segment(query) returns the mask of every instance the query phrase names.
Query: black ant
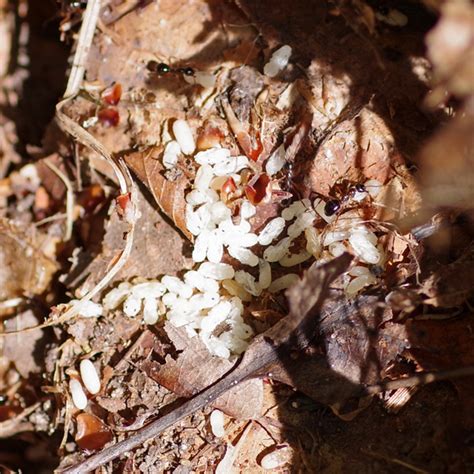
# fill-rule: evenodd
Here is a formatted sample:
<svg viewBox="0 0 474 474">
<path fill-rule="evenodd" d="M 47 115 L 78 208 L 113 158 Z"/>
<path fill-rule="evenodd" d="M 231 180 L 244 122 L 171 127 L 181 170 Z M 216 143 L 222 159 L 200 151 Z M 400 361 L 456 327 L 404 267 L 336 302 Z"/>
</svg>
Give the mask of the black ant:
<svg viewBox="0 0 474 474">
<path fill-rule="evenodd" d="M 352 185 L 347 180 L 343 180 L 340 184 L 336 184 L 333 188 L 332 192 L 339 196 L 339 197 L 331 199 L 325 203 L 324 211 L 327 216 L 331 216 L 339 212 L 343 206 L 349 202 L 353 199 L 356 193 L 365 193 L 366 189 L 363 184 L 359 183 Z"/>
<path fill-rule="evenodd" d="M 194 76 L 195 72 L 193 68 L 189 67 L 173 68 L 169 65 L 163 62 L 158 62 L 154 60 L 150 60 L 145 67 L 151 72 L 160 75 L 164 75 L 172 73 L 180 73 L 187 76 Z"/>
</svg>

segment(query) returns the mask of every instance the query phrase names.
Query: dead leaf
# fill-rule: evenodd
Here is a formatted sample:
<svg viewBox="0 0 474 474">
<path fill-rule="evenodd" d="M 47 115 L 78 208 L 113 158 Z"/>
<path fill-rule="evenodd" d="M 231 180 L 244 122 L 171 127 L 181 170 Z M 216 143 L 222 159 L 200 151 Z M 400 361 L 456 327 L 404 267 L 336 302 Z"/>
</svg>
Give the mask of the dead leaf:
<svg viewBox="0 0 474 474">
<path fill-rule="evenodd" d="M 116 275 L 113 281 L 128 280 L 137 276 L 144 278 L 155 278 L 161 274 L 171 274 L 179 271 L 186 266 L 186 259 L 182 251 L 183 240 L 178 233 L 161 215 L 139 190 L 137 190 L 137 206 L 141 215 L 137 223 L 137 232 L 131 254 L 123 269 Z M 111 261 L 119 255 L 125 244 L 123 237 L 128 225 L 125 221 L 121 220 L 117 213 L 113 213 L 107 223 L 101 251 L 90 264 L 87 264 L 87 255 L 80 255 L 77 260 L 77 268 L 73 267 L 64 283 L 70 286 L 76 286 L 85 274 L 90 275 L 81 287 L 81 291 L 86 291 L 92 288 L 107 272 Z M 165 248 L 162 243 L 166 242 Z"/>
<path fill-rule="evenodd" d="M 35 237 L 37 231 L 33 227 L 23 230 L 7 220 L 0 218 L 0 301 L 19 296 L 30 296 L 43 293 L 48 287 L 52 277 L 58 268 L 56 262 L 46 256 L 37 243 Z"/>
<path fill-rule="evenodd" d="M 335 127 L 327 138 L 322 143 L 312 161 L 308 176 L 308 186 L 315 192 L 326 195 L 337 180 L 344 178 L 354 182 L 363 182 L 368 179 L 375 179 L 382 183 L 386 183 L 393 175 L 393 166 L 403 164 L 403 159 L 396 147 L 394 138 L 390 130 L 380 116 L 365 107 L 356 117 L 344 121 Z"/>
<path fill-rule="evenodd" d="M 36 331 L 27 331 L 22 334 L 17 334 L 5 335 L 3 338 L 3 356 L 11 361 L 14 365 L 16 369 L 25 380 L 28 380 L 33 374 L 37 374 L 44 370 L 44 364 L 38 362 L 38 354 L 45 350 L 46 342 L 43 329 Z M 39 321 L 31 309 L 18 313 L 15 318 L 11 318 L 5 321 L 5 332 L 16 331 L 30 327 L 38 326 Z M 21 352 L 17 349 L 22 346 Z"/>
<path fill-rule="evenodd" d="M 326 300 L 320 311 L 319 322 L 319 339 L 325 345 L 326 353 L 322 353 L 314 347 L 299 354 L 294 354 L 292 358 L 286 358 L 271 370 L 273 378 L 292 386 L 313 399 L 326 405 L 339 407 L 339 414 L 344 416 L 358 408 L 346 406 L 347 402 L 353 398 L 360 398 L 363 394 L 362 385 L 379 382 L 383 376 L 383 371 L 407 346 L 406 333 L 403 325 L 389 322 L 391 318 L 391 310 L 380 304 L 376 296 L 361 296 L 349 303 L 344 297 L 338 297 L 338 292 L 333 292 Z"/>
<path fill-rule="evenodd" d="M 169 177 L 165 177 L 165 169 L 162 164 L 158 154 L 158 150 L 156 149 L 145 153 L 134 153 L 126 156 L 125 160 L 127 164 L 151 192 L 157 203 L 165 214 L 171 219 L 176 226 L 186 237 L 192 241 L 193 237 L 187 228 L 185 220 L 185 210 L 186 206 L 185 195 L 185 191 L 189 185 L 189 180 L 183 173 L 178 171 L 174 178 Z"/>
<path fill-rule="evenodd" d="M 373 384 L 379 382 L 385 369 L 407 346 L 407 338 L 404 325 L 391 322 L 393 316 L 390 308 L 376 296 L 361 295 L 352 301 L 334 307 L 334 311 L 326 306 L 320 325 L 320 333 L 326 349 L 326 357 L 330 368 L 355 384 Z"/>
<path fill-rule="evenodd" d="M 430 276 L 422 283 L 421 292 L 428 297 L 423 303 L 432 305 L 436 307 L 455 307 L 460 306 L 466 302 L 474 293 L 474 244 L 464 253 L 464 255 L 454 262 L 448 265 L 441 266 Z"/>
<path fill-rule="evenodd" d="M 472 345 L 474 337 L 472 330 L 472 326 L 474 322 L 474 315 L 470 314 L 465 316 L 448 320 L 439 321 L 427 320 L 409 320 L 406 325 L 411 346 L 410 352 L 415 355 L 417 361 L 424 370 L 434 370 L 458 368 L 474 364 L 474 351 L 472 351 Z"/>
<path fill-rule="evenodd" d="M 163 386 L 179 396 L 189 398 L 211 385 L 231 370 L 234 364 L 228 360 L 216 356 L 212 356 L 199 338 L 195 337 L 190 339 L 182 328 L 177 328 L 168 322 L 164 328 L 179 354 L 175 360 L 170 354 L 166 356 L 164 364 L 154 361 L 144 361 L 141 366 L 148 375 Z M 258 418 L 261 414 L 263 399 L 262 381 L 255 379 L 246 382 L 229 391 L 217 399 L 214 406 L 230 416 L 239 419 L 247 419 Z"/>
</svg>

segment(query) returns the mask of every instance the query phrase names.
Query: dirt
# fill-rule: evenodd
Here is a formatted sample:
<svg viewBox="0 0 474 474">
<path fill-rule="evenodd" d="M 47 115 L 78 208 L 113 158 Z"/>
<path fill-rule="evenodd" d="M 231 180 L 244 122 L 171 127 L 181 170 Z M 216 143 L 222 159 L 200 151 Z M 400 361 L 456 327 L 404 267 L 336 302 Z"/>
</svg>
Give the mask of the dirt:
<svg viewBox="0 0 474 474">
<path fill-rule="evenodd" d="M 311 1 L 275 2 L 180 0 L 103 2 L 79 91 L 60 110 L 102 145 L 125 172 L 125 186 L 100 150 L 65 128 L 55 108 L 65 90 L 85 8 L 82 2 L 47 2 L 0 0 L 0 231 L 0 318 L 3 334 L 0 339 L 0 465 L 5 472 L 60 472 L 143 433 L 143 427 L 164 417 L 177 415 L 171 427 L 95 468 L 95 472 L 267 472 L 262 466 L 269 454 L 277 453 L 283 461 L 270 472 L 379 472 L 458 473 L 474 471 L 472 372 L 456 378 L 451 371 L 473 368 L 472 301 L 472 140 L 474 91 L 468 65 L 472 63 L 471 6 L 456 3 L 416 2 Z M 230 381 L 243 367 L 210 353 L 202 341 L 161 318 L 157 324 L 144 326 L 141 314 L 129 318 L 121 304 L 97 317 L 68 316 L 72 301 L 83 298 L 114 271 L 134 230 L 130 256 L 91 301 L 101 304 L 108 291 L 123 282 L 139 283 L 167 275 L 181 275 L 191 268 L 194 239 L 186 224 L 186 200 L 198 168 L 192 157 L 180 156 L 177 167 L 166 169 L 161 159 L 175 119 L 186 119 L 200 148 L 215 143 L 254 161 L 242 185 L 258 187 L 258 175 L 266 177 L 250 226 L 257 233 L 294 198 L 342 199 L 355 184 L 375 179 L 383 186 L 379 199 L 358 208 L 342 208 L 341 217 L 363 216 L 387 251 L 385 266 L 369 265 L 377 283 L 349 299 L 345 293 L 344 266 L 326 248 L 320 256 L 322 265 L 299 264 L 296 270 L 304 278 L 286 294 L 263 293 L 246 306 L 245 319 L 259 335 L 249 347 L 242 364 L 253 369 L 235 387 Z M 88 396 L 87 408 L 77 409 L 71 399 L 69 380 L 81 380 L 79 362 L 89 358 L 99 371 L 101 391 Z M 228 388 L 185 418 L 178 416 L 180 407 L 230 374 Z M 262 72 L 273 52 L 284 43 L 292 47 L 291 61 L 274 79 Z M 282 142 L 286 149 L 285 168 L 272 179 L 265 174 L 264 162 Z M 407 24 L 387 25 L 380 16 L 395 8 L 409 19 Z M 209 420 L 214 409 L 223 412 L 225 433 L 217 437 Z M 212 73 L 216 83 L 208 89 L 196 84 L 197 72 Z M 170 73 L 156 75 L 147 64 L 152 60 L 168 64 Z M 227 204 L 238 215 L 242 195 L 231 195 Z M 315 227 L 324 236 L 333 228 L 320 219 Z M 429 372 L 440 375 L 427 385 L 419 377 Z M 426 238 L 413 230 L 428 225 Z M 459 32 L 459 42 L 453 42 L 450 27 Z M 223 261 L 242 269 L 228 254 Z M 411 381 L 404 386 L 390 389 L 399 380 Z"/>
</svg>

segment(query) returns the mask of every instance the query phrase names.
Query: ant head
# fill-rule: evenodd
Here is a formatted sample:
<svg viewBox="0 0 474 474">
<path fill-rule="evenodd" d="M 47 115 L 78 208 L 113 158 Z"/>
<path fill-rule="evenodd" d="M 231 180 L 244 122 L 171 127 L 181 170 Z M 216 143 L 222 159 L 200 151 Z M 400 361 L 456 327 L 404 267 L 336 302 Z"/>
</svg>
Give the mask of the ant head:
<svg viewBox="0 0 474 474">
<path fill-rule="evenodd" d="M 167 64 L 162 62 L 158 62 L 154 60 L 152 60 L 148 62 L 146 66 L 149 71 L 158 74 L 165 74 L 170 72 L 171 71 L 171 67 Z"/>
</svg>

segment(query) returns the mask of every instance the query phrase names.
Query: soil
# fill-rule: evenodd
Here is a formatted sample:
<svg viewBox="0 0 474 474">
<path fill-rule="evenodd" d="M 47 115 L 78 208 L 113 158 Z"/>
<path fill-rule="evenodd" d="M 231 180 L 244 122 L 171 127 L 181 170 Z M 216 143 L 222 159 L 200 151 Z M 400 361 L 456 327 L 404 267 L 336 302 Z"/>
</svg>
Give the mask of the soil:
<svg viewBox="0 0 474 474">
<path fill-rule="evenodd" d="M 466 32 L 466 16 L 450 1 L 435 6 L 417 2 L 353 2 L 173 0 L 151 1 L 103 1 L 80 92 L 61 109 L 130 169 L 134 203 L 140 214 L 129 259 L 92 301 L 101 302 L 108 290 L 121 282 L 150 280 L 164 274 L 180 276 L 192 267 L 192 236 L 186 227 L 184 198 L 197 169 L 191 158 L 181 161 L 179 170 L 165 172 L 160 160 L 172 119 L 185 118 L 201 141 L 217 139 L 236 154 L 247 151 L 225 113 L 226 100 L 243 127 L 253 133 L 260 124 L 261 156 L 268 157 L 282 141 L 294 150 L 279 180 L 280 190 L 304 197 L 331 199 L 341 178 L 353 184 L 376 178 L 384 187 L 384 206 L 366 211 L 366 219 L 381 223 L 376 232 L 392 255 L 377 284 L 351 299 L 341 296 L 342 276 L 325 292 L 314 329 L 304 344 L 284 345 L 274 368 L 238 385 L 137 448 L 97 468 L 95 472 L 267 472 L 261 465 L 266 454 L 279 452 L 284 460 L 270 472 L 377 473 L 465 473 L 474 471 L 472 375 L 457 378 L 446 375 L 427 385 L 417 381 L 408 386 L 361 397 L 360 388 L 428 373 L 473 367 L 473 278 L 472 143 L 473 92 L 469 76 L 456 61 L 440 60 L 433 47 L 446 47 L 446 56 L 472 62 L 469 50 L 452 46 L 443 27 L 450 22 Z M 55 112 L 68 81 L 85 2 L 17 0 L 0 0 L 0 163 L 0 319 L 4 334 L 0 339 L 0 466 L 4 472 L 59 472 L 137 433 L 144 425 L 175 410 L 186 399 L 197 395 L 233 368 L 231 362 L 210 356 L 204 344 L 164 321 L 147 327 L 118 307 L 99 318 L 64 318 L 70 301 L 82 297 L 108 275 L 125 247 L 130 225 L 125 216 L 130 196 L 122 193 L 114 171 L 98 152 L 63 130 Z M 303 306 L 297 295 L 256 298 L 249 306 L 257 333 L 264 333 Z M 87 355 L 100 369 L 102 390 L 80 411 L 71 402 L 68 381 L 79 377 L 79 361 Z M 274 80 L 263 75 L 263 66 L 282 43 L 294 48 L 290 65 Z M 187 82 L 180 68 L 214 73 L 217 81 L 211 90 Z M 287 195 L 260 206 L 254 228 L 278 214 Z M 409 19 L 406 25 L 388 25 L 377 17 L 394 7 Z M 214 436 L 209 414 L 218 408 L 225 414 L 225 436 Z M 151 59 L 170 64 L 171 74 L 155 75 L 146 66 Z M 75 200 L 71 238 L 67 237 L 69 183 Z M 120 99 L 112 104 L 105 91 L 120 83 Z M 323 283 L 306 281 L 301 288 L 315 294 Z M 309 265 L 298 266 L 300 273 L 313 271 Z M 46 322 L 45 328 L 23 331 Z M 290 86 L 297 99 L 288 99 Z"/>
</svg>

